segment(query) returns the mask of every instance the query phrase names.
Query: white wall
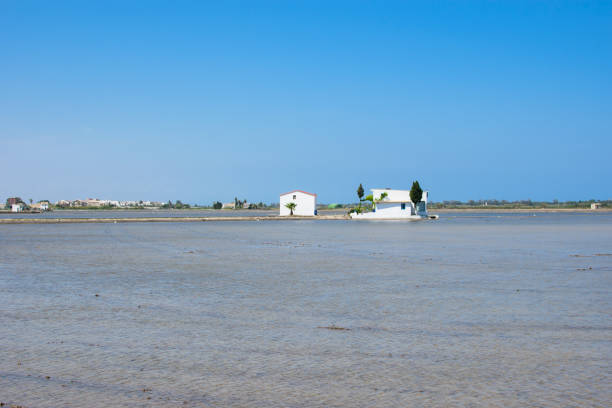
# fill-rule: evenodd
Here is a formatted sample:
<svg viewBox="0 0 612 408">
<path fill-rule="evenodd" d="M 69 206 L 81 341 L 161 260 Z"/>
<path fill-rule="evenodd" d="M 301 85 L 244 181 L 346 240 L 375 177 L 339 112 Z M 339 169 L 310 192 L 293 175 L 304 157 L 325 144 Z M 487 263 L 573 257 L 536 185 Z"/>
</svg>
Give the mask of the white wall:
<svg viewBox="0 0 612 408">
<path fill-rule="evenodd" d="M 280 196 L 280 216 L 286 216 L 290 215 L 290 210 L 284 206 L 291 202 L 295 202 L 296 206 L 293 212 L 294 215 L 307 216 L 314 216 L 316 208 L 316 196 L 315 196 L 298 191 L 294 191 Z"/>
<path fill-rule="evenodd" d="M 393 218 L 399 218 L 409 216 L 415 214 L 412 203 L 409 202 L 405 203 L 405 210 L 401 210 L 401 203 L 389 203 L 377 202 L 376 209 L 375 213 L 380 216 L 388 217 Z"/>
</svg>

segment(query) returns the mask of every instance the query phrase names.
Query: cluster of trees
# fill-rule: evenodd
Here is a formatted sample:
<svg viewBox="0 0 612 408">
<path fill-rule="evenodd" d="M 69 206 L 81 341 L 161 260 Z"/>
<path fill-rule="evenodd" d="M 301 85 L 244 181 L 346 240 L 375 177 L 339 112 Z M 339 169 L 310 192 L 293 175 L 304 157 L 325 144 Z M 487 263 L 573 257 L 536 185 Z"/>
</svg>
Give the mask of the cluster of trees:
<svg viewBox="0 0 612 408">
<path fill-rule="evenodd" d="M 19 204 L 19 203 L 23 204 L 27 204 L 20 198 L 22 197 L 14 197 L 13 199 L 9 198 L 6 199 L 5 205 L 7 208 L 10 207 L 13 203 L 15 204 Z M 32 202 L 32 199 L 30 199 L 30 202 Z"/>
<path fill-rule="evenodd" d="M 181 200 L 177 200 L 174 204 L 170 199 L 169 201 L 161 206 L 161 208 L 168 209 L 187 209 L 192 207 L 188 204 L 184 203 L 182 203 Z"/>
<path fill-rule="evenodd" d="M 266 204 L 262 202 L 260 202 L 256 204 L 256 208 L 259 209 L 268 209 L 279 208 L 279 203 L 272 203 Z"/>
<path fill-rule="evenodd" d="M 266 209 L 271 208 L 278 207 L 278 205 L 273 203 L 268 205 L 260 201 L 259 203 L 248 203 L 247 199 L 240 200 L 235 197 L 234 202 L 234 209 Z M 219 201 L 213 202 L 211 207 L 214 209 L 222 209 L 223 203 Z"/>
<path fill-rule="evenodd" d="M 237 199 L 237 197 L 235 197 L 234 200 L 234 208 L 236 209 L 240 208 L 244 208 L 245 204 L 247 204 L 247 200 L 246 199 L 242 200 Z"/>
</svg>

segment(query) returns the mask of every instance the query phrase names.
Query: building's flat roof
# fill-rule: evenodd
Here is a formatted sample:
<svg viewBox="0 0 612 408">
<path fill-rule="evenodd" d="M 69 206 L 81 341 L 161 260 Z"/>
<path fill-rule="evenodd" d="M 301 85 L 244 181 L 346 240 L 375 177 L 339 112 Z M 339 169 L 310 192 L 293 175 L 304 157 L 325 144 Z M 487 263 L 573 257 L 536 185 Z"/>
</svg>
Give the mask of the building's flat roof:
<svg viewBox="0 0 612 408">
<path fill-rule="evenodd" d="M 311 193 L 301 190 L 294 190 L 284 193 L 280 194 L 281 196 L 284 195 L 293 194 L 291 193 L 299 192 L 316 197 L 316 194 Z"/>
</svg>

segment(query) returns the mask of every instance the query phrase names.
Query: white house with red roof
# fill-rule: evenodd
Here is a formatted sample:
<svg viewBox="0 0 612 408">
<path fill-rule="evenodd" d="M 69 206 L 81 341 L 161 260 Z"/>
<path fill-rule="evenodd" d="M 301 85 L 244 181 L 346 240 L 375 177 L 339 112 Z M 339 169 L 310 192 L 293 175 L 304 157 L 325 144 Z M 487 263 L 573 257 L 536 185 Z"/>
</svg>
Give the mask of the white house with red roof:
<svg viewBox="0 0 612 408">
<path fill-rule="evenodd" d="M 300 216 L 316 216 L 316 194 L 311 193 L 300 190 L 294 190 L 280 195 L 280 216 L 288 216 L 291 214 L 291 210 L 286 205 L 290 203 L 295 203 L 295 207 L 293 210 L 293 215 Z"/>
</svg>

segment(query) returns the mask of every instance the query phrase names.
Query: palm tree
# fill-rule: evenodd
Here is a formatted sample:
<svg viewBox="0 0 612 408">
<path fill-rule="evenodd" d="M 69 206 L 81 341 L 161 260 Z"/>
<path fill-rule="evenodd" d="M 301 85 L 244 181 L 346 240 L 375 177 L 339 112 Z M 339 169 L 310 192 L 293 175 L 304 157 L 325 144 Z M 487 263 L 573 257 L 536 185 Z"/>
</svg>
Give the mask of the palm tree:
<svg viewBox="0 0 612 408">
<path fill-rule="evenodd" d="M 382 192 L 379 198 L 374 198 L 374 195 L 372 194 L 369 195 L 364 198 L 363 201 L 370 201 L 372 204 L 372 210 L 375 210 L 376 206 L 376 203 L 383 200 L 388 196 L 388 193 L 386 192 Z"/>
<path fill-rule="evenodd" d="M 293 212 L 297 205 L 295 202 L 292 202 L 285 204 L 285 207 L 289 209 L 290 211 L 290 216 L 293 216 Z"/>
</svg>

